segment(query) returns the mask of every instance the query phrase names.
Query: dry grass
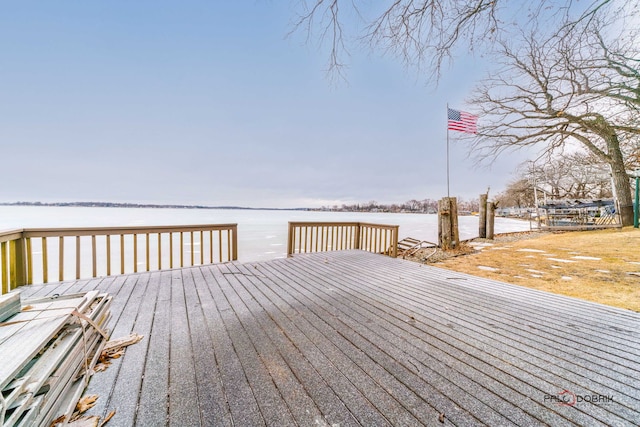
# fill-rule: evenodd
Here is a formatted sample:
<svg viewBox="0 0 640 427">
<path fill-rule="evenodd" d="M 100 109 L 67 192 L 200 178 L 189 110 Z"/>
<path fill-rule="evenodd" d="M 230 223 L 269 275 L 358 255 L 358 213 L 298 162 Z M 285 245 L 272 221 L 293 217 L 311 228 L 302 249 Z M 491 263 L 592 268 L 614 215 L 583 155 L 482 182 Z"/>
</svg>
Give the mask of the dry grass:
<svg viewBox="0 0 640 427">
<path fill-rule="evenodd" d="M 502 242 L 498 239 L 491 244 L 471 254 L 442 260 L 433 264 L 439 267 L 542 290 L 636 311 L 640 311 L 640 230 L 629 227 L 620 230 L 610 230 L 571 232 L 542 235 L 538 237 Z M 476 245 L 480 242 L 476 241 L 472 245 Z"/>
</svg>

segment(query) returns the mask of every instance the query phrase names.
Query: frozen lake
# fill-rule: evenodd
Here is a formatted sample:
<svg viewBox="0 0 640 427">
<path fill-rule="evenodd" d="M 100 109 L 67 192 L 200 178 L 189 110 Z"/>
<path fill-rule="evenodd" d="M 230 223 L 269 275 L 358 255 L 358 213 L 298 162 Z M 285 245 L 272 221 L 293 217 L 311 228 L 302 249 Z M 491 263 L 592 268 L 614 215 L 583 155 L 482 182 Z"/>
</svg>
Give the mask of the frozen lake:
<svg viewBox="0 0 640 427">
<path fill-rule="evenodd" d="M 437 243 L 437 215 L 425 214 L 328 212 L 284 210 L 212 209 L 178 209 L 59 207 L 17 206 L 0 206 L 0 230 L 19 228 L 97 227 L 122 226 L 173 225 L 238 223 L 238 231 L 239 261 L 257 261 L 286 257 L 287 225 L 289 221 L 355 221 L 395 225 L 399 225 L 399 238 L 410 237 Z M 496 218 L 495 233 L 530 230 L 530 222 L 504 218 Z M 460 216 L 459 221 L 460 239 L 469 239 L 478 235 L 478 218 L 473 216 Z"/>
</svg>

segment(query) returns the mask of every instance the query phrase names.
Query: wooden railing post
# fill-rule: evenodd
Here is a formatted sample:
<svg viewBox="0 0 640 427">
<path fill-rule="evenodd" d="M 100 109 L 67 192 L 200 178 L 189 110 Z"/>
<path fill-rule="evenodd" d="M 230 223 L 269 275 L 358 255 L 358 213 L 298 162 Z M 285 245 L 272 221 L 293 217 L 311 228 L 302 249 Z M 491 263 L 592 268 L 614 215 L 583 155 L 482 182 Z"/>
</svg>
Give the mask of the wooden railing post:
<svg viewBox="0 0 640 427">
<path fill-rule="evenodd" d="M 287 257 L 291 257 L 293 254 L 294 240 L 293 242 L 294 236 L 294 225 L 290 222 L 288 222 L 288 226 L 287 245 Z"/>
<path fill-rule="evenodd" d="M 399 226 L 394 226 L 392 230 L 391 246 L 392 250 L 390 256 L 396 259 L 397 255 L 398 240 L 399 230 Z"/>
<path fill-rule="evenodd" d="M 361 248 L 361 244 L 360 240 L 361 238 L 361 232 L 362 224 L 360 223 L 358 223 L 355 228 L 355 248 L 353 249 L 359 249 Z"/>
<path fill-rule="evenodd" d="M 232 254 L 232 260 L 235 260 L 234 261 L 238 259 L 238 240 L 237 225 L 235 225 L 231 228 L 232 232 L 232 243 L 233 247 Z"/>
<path fill-rule="evenodd" d="M 10 278 L 11 288 L 14 289 L 19 286 L 27 284 L 26 277 L 27 279 L 27 267 L 25 249 L 25 240 L 23 236 L 21 238 L 11 241 L 9 246 L 10 268 Z"/>
<path fill-rule="evenodd" d="M 10 289 L 9 281 L 8 270 L 6 263 L 7 257 L 7 242 L 3 241 L 4 242 L 0 242 L 0 270 L 1 270 L 0 274 L 2 290 L 2 294 L 8 293 Z"/>
</svg>

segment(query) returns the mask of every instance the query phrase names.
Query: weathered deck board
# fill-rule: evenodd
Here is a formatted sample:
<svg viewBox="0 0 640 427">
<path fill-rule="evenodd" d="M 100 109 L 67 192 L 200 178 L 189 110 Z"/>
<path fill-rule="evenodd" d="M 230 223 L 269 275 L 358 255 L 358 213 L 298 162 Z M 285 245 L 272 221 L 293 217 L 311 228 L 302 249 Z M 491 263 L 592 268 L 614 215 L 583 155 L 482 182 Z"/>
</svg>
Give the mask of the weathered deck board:
<svg viewBox="0 0 640 427">
<path fill-rule="evenodd" d="M 334 322 L 329 322 L 331 327 L 343 331 L 346 338 L 358 348 L 363 350 L 378 366 L 382 366 L 392 374 L 391 379 L 382 373 L 378 373 L 380 385 L 394 380 L 408 385 L 425 400 L 435 396 L 444 403 L 437 410 L 449 415 L 451 419 L 465 425 L 472 425 L 476 417 L 492 425 L 504 424 L 505 420 L 488 405 L 474 397 L 474 392 L 464 389 L 468 384 L 458 382 L 463 379 L 454 377 L 452 382 L 448 380 L 455 372 L 447 370 L 447 366 L 440 363 L 434 358 L 425 363 L 412 356 L 411 348 L 417 349 L 420 354 L 424 354 L 424 348 L 399 337 L 396 333 L 387 331 L 391 326 L 381 313 L 366 313 L 350 302 L 346 304 L 341 301 L 351 301 L 338 293 L 332 292 L 336 295 L 327 300 L 330 313 L 323 319 L 338 319 Z M 340 292 L 338 279 L 333 282 L 332 290 Z M 501 399 L 493 395 L 489 403 L 500 403 Z M 461 415 L 463 408 L 471 408 L 470 414 Z M 401 324 L 400 336 L 409 333 Z M 425 385 L 421 377 L 429 377 L 429 385 Z M 319 281 L 317 291 L 317 296 L 323 293 Z M 446 396 L 458 396 L 457 402 Z M 413 321 L 409 315 L 402 322 Z M 307 278 L 308 284 L 313 286 L 312 279 Z M 308 292 L 314 292 L 314 288 L 309 287 Z M 398 400 L 406 401 L 406 397 Z M 406 329 L 412 328 L 409 324 Z"/>
<path fill-rule="evenodd" d="M 144 288 L 134 286 L 141 277 L 140 275 L 134 275 L 132 276 L 119 276 L 109 277 L 99 282 L 97 288 L 114 296 L 111 307 L 112 319 L 110 323 L 111 337 L 116 338 L 129 334 L 133 323 L 131 319 L 132 314 L 137 313 L 138 309 L 137 304 L 142 302 Z M 103 412 L 107 406 L 116 386 L 122 364 L 120 360 L 116 360 L 116 362 L 107 370 L 99 374 L 103 375 L 104 381 L 94 381 L 93 390 L 91 394 L 96 394 L 101 397 L 97 402 L 95 409 L 96 412 Z M 86 285 L 83 290 L 89 289 Z M 130 299 L 133 293 L 134 299 Z"/>
<path fill-rule="evenodd" d="M 151 299 L 155 296 L 153 311 L 151 312 L 152 320 L 151 328 L 146 332 L 135 324 L 132 330 L 145 336 L 144 340 L 132 347 L 146 343 L 147 347 L 144 352 L 142 385 L 137 398 L 137 411 L 135 419 L 141 425 L 165 425 L 167 420 L 167 410 L 168 404 L 170 336 L 169 335 L 171 320 L 170 316 L 171 310 L 171 285 L 172 271 L 151 274 L 148 290 L 153 290 L 153 295 L 147 299 Z M 113 421 L 120 425 L 127 425 L 119 416 Z M 117 411 L 119 402 L 115 401 L 109 404 Z M 128 361 L 129 354 L 125 354 L 124 360 Z M 132 391 L 137 391 L 132 386 Z M 126 378 L 122 379 L 126 384 Z M 120 358 L 116 362 L 120 363 Z"/>
<path fill-rule="evenodd" d="M 544 381 L 545 375 L 540 375 L 540 371 L 544 371 L 545 367 L 555 368 L 552 359 L 532 366 L 533 355 L 518 350 L 518 346 L 510 346 L 507 337 L 511 339 L 516 338 L 518 334 L 505 335 L 509 328 L 503 328 L 505 332 L 493 334 L 475 326 L 476 319 L 465 317 L 476 300 L 460 294 L 457 299 L 446 301 L 445 312 L 437 311 L 435 316 L 429 316 L 428 312 L 422 313 L 418 310 L 437 293 L 432 295 L 423 295 L 421 299 L 406 298 L 406 307 L 414 306 L 417 310 L 405 313 L 405 319 L 398 319 L 402 324 L 413 319 L 418 322 L 420 313 L 429 317 L 424 323 L 429 326 L 425 330 L 436 327 L 439 333 L 436 337 L 440 340 L 439 347 L 451 343 L 455 345 L 450 355 L 455 356 L 455 346 L 476 356 L 469 363 L 480 361 L 487 355 L 494 357 L 486 361 L 489 366 L 497 366 L 506 365 L 500 370 L 505 370 L 512 378 L 528 378 L 525 384 L 519 384 L 510 394 L 518 393 L 517 388 L 533 385 L 538 389 L 529 390 L 522 398 L 531 399 L 532 393 L 542 395 L 552 392 L 555 387 L 562 387 L 558 390 L 571 387 L 581 393 L 583 384 L 570 382 L 564 379 L 560 385 Z M 369 266 L 361 271 L 354 271 L 353 264 L 345 264 L 345 269 L 336 271 L 335 261 L 327 257 L 324 263 L 317 263 L 309 270 L 321 275 L 324 270 L 330 271 L 339 278 L 334 282 L 334 286 L 342 282 L 355 285 L 350 287 L 351 294 L 341 298 L 353 302 L 353 292 L 364 292 L 361 298 L 365 299 L 371 295 L 383 294 L 378 303 L 384 304 L 394 300 L 389 294 L 384 292 L 385 287 L 384 283 L 371 282 L 371 274 L 367 274 L 374 266 Z M 601 419 L 608 423 L 616 417 L 615 412 L 625 412 L 626 408 L 612 405 L 612 412 L 605 412 L 597 408 L 589 408 Z M 451 304 L 458 301 L 465 302 L 465 298 L 469 303 L 456 313 L 463 313 L 463 318 L 447 315 L 455 307 Z M 393 288 L 394 298 L 404 298 L 407 293 L 406 289 L 397 290 Z M 474 351 L 473 346 L 466 345 L 475 341 L 482 343 L 481 352 Z M 403 312 L 403 307 L 391 307 L 391 315 Z M 582 422 L 588 424 L 595 421 L 585 417 Z M 376 305 L 370 301 L 365 304 L 367 308 Z M 380 276 L 385 280 L 389 277 L 388 272 Z M 569 374 L 572 372 L 560 370 L 559 374 Z M 441 310 L 438 305 L 433 305 L 433 310 Z M 369 283 L 359 283 L 364 277 Z M 428 342 L 430 338 L 428 334 L 423 341 Z M 508 377 L 506 385 L 514 381 Z M 579 418 L 582 413 L 571 414 Z M 447 355 L 438 358 L 446 361 Z M 485 312 L 490 312 L 489 307 L 484 307 Z M 589 381 L 585 375 L 581 381 Z M 368 287 L 370 293 L 365 296 Z M 406 272 L 398 271 L 398 275 Z M 332 307 L 337 302 L 331 302 Z M 471 329 L 470 333 L 464 330 Z M 630 417 L 635 416 L 631 412 Z"/>
<path fill-rule="evenodd" d="M 344 426 L 395 425 L 640 425 L 640 314 L 359 251 L 348 251 L 306 255 L 260 263 L 230 263 L 24 288 L 23 294 L 41 296 L 98 289 L 113 294 L 111 325 L 114 338 L 136 332 L 146 337 L 104 372 L 95 375 L 87 391 L 101 396 L 92 412 L 101 415 L 117 410 L 109 426 L 150 425 L 208 426 L 213 425 L 337 425 Z M 613 402 L 580 402 L 570 407 L 546 400 L 544 395 L 556 395 L 566 389 L 578 395 L 613 396 Z M 437 419 L 444 413 L 444 424 Z"/>
<path fill-rule="evenodd" d="M 120 403 L 117 408 L 110 407 L 106 410 L 116 410 L 123 422 L 133 426 L 137 407 L 138 393 L 140 389 L 143 376 L 145 358 L 149 340 L 145 340 L 127 349 L 128 363 L 118 365 L 113 367 L 117 374 L 116 380 L 111 393 L 115 396 L 119 396 Z M 128 330 L 133 330 L 144 336 L 148 336 L 151 330 L 158 286 L 151 288 L 149 274 L 140 274 L 135 282 L 128 281 L 121 285 L 135 287 L 130 295 L 128 303 L 123 310 L 123 314 L 118 321 L 118 330 L 114 329 L 113 338 L 119 338 L 129 334 Z M 106 399 L 99 403 L 106 406 Z M 138 301 L 141 302 L 137 308 Z"/>
<path fill-rule="evenodd" d="M 278 365 L 287 372 L 290 385 L 298 390 L 290 407 L 297 411 L 306 408 L 314 424 L 324 416 L 330 423 L 348 426 L 355 424 L 355 420 L 345 405 L 337 397 L 321 374 L 327 368 L 317 370 L 312 363 L 314 356 L 306 357 L 304 352 L 313 347 L 313 343 L 302 337 L 299 331 L 292 327 L 293 323 L 284 318 L 280 311 L 264 309 L 272 303 L 263 292 L 256 292 L 252 285 L 257 278 L 254 273 L 239 266 L 243 274 L 233 276 L 242 286 L 236 287 L 238 293 L 243 296 L 246 305 L 252 312 L 255 322 L 263 334 L 262 340 L 267 336 L 271 341 L 269 345 L 269 356 L 278 360 Z M 294 377 L 300 380 L 300 384 L 296 384 Z M 289 336 L 299 338 L 292 341 Z M 315 360 L 323 360 L 316 357 Z"/>
<path fill-rule="evenodd" d="M 354 411 L 361 411 L 363 416 L 366 416 L 368 421 L 372 423 L 377 422 L 378 424 L 384 422 L 384 418 L 372 411 L 369 403 L 363 394 L 358 392 L 354 384 L 349 382 L 347 376 L 340 369 L 344 364 L 343 360 L 336 357 L 332 359 L 326 356 L 329 351 L 337 352 L 330 345 L 322 341 L 322 337 L 315 337 L 309 338 L 309 328 L 302 327 L 298 324 L 291 328 L 295 324 L 283 322 L 278 311 L 256 307 L 256 313 L 265 312 L 273 316 L 271 321 L 261 325 L 273 334 L 283 334 L 285 338 L 290 337 L 291 342 L 294 346 L 299 342 L 303 344 L 302 354 L 293 354 L 293 357 L 311 358 L 313 367 L 317 369 L 324 380 L 332 383 L 334 387 L 349 397 L 350 409 Z M 302 383 L 309 387 L 313 387 L 306 378 L 309 374 L 309 369 L 298 372 Z M 354 422 L 345 413 L 343 422 Z M 242 277 L 242 274 L 235 274 L 228 272 L 229 277 Z M 292 311 L 291 305 L 285 304 L 284 310 Z M 297 323 L 305 321 L 301 316 L 293 321 Z M 322 416 L 318 413 L 316 422 L 323 421 Z M 354 367 L 347 365 L 347 369 L 354 370 Z M 256 273 L 247 273 L 250 277 Z M 340 422 L 332 419 L 332 423 Z M 310 324 L 305 326 L 314 327 Z"/>
</svg>

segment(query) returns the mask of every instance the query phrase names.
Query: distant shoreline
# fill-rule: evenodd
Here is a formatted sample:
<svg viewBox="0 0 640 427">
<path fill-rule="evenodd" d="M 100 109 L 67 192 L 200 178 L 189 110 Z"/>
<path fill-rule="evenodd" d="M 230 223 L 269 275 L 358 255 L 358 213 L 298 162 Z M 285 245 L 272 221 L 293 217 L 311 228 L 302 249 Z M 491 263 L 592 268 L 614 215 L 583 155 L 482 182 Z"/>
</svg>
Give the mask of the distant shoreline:
<svg viewBox="0 0 640 427">
<path fill-rule="evenodd" d="M 217 206 L 195 205 L 165 204 L 149 204 L 129 203 L 107 202 L 9 202 L 11 203 L 3 202 L 0 206 L 15 206 L 54 207 L 90 207 L 113 208 L 143 208 L 166 209 L 217 209 L 240 210 L 280 210 L 285 211 L 289 210 L 300 211 L 308 211 L 314 209 L 304 208 L 263 208 L 232 206 Z"/>
<path fill-rule="evenodd" d="M 172 204 L 132 203 L 114 202 L 33 202 L 19 201 L 17 202 L 0 202 L 0 206 L 23 207 L 67 207 L 112 208 L 136 208 L 159 209 L 219 210 L 244 210 L 267 211 L 298 211 L 321 212 L 375 213 L 426 214 L 437 215 L 437 210 L 433 209 L 424 210 L 419 210 L 399 209 L 383 205 L 358 207 L 357 209 L 352 207 L 332 208 L 311 208 L 307 207 L 289 208 L 261 207 L 229 206 L 218 206 L 196 205 Z M 471 211 L 462 211 L 458 210 L 458 216 L 468 216 L 472 215 Z"/>
</svg>

